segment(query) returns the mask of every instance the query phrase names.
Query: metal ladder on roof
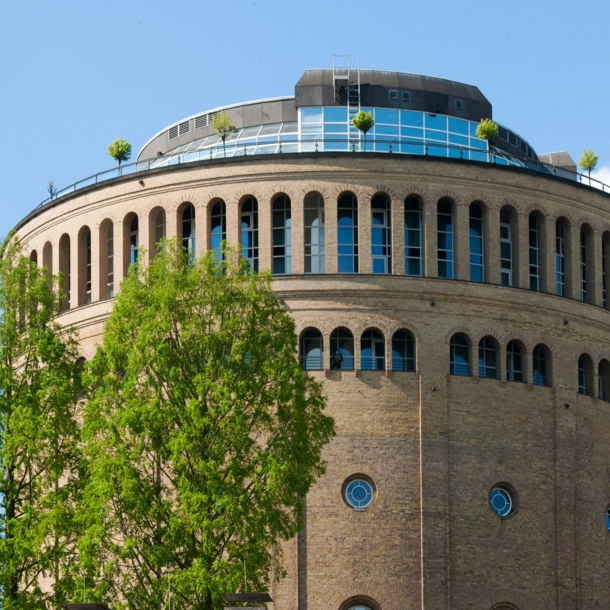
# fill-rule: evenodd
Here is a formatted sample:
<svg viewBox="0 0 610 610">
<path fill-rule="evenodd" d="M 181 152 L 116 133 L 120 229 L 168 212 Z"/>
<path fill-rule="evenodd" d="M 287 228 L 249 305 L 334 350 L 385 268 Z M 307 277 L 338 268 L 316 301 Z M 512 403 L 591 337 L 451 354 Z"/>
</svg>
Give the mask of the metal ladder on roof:
<svg viewBox="0 0 610 610">
<path fill-rule="evenodd" d="M 361 132 L 354 127 L 352 120 L 360 110 L 360 63 L 358 59 L 358 66 L 356 70 L 351 70 L 350 65 L 350 55 L 333 55 L 333 80 L 335 101 L 340 104 L 341 96 L 341 89 L 345 87 L 347 102 L 347 123 L 349 146 L 351 150 L 354 145 L 359 148 Z"/>
</svg>

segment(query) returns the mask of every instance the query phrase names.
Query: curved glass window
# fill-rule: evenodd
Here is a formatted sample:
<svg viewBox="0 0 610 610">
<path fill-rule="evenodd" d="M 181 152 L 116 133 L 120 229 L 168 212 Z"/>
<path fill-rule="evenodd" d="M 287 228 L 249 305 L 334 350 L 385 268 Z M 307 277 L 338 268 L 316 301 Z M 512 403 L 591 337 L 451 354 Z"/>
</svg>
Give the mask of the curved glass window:
<svg viewBox="0 0 610 610">
<path fill-rule="evenodd" d="M 537 216 L 532 212 L 529 217 L 529 267 L 530 289 L 536 291 L 541 291 L 541 270 L 540 239 L 540 224 Z"/>
<path fill-rule="evenodd" d="M 195 207 L 190 203 L 184 210 L 182 214 L 182 240 L 183 246 L 189 253 L 191 257 L 196 257 L 195 219 Z"/>
<path fill-rule="evenodd" d="M 383 195 L 378 195 L 372 198 L 371 205 L 371 225 L 372 263 L 373 273 L 378 274 L 387 274 L 391 273 L 391 208 L 389 199 Z"/>
<path fill-rule="evenodd" d="M 486 337 L 479 342 L 479 377 L 493 378 L 497 378 L 496 355 L 496 349 L 493 342 L 490 338 Z"/>
<path fill-rule="evenodd" d="M 470 233 L 470 280 L 476 282 L 484 282 L 484 261 L 483 214 L 480 206 L 474 203 L 470 205 L 469 231 Z"/>
<path fill-rule="evenodd" d="M 511 211 L 507 208 L 503 208 L 500 213 L 500 252 L 501 274 L 501 284 L 505 286 L 513 286 L 513 237 Z"/>
<path fill-rule="evenodd" d="M 511 341 L 507 346 L 506 358 L 507 372 L 507 381 L 523 382 L 522 359 L 521 350 L 515 341 Z"/>
<path fill-rule="evenodd" d="M 501 518 L 505 518 L 511 515 L 514 509 L 514 503 L 511 492 L 503 487 L 497 486 L 492 489 L 489 495 L 489 500 L 490 506 L 494 513 Z"/>
<path fill-rule="evenodd" d="M 341 196 L 338 201 L 338 269 L 339 273 L 358 273 L 358 203 L 356 198 L 353 194 L 349 193 Z"/>
<path fill-rule="evenodd" d="M 335 369 L 354 370 L 354 341 L 352 332 L 345 328 L 340 328 L 333 331 L 330 337 L 331 361 L 331 368 Z"/>
<path fill-rule="evenodd" d="M 373 330 L 368 330 L 361 336 L 361 370 L 385 370 L 385 344 L 383 335 L 379 331 Z"/>
<path fill-rule="evenodd" d="M 320 331 L 316 329 L 308 329 L 301 336 L 301 363 L 304 370 L 323 370 L 324 366 L 323 340 Z"/>
<path fill-rule="evenodd" d="M 242 203 L 241 216 L 241 233 L 242 253 L 244 258 L 249 262 L 251 268 L 258 273 L 259 267 L 258 223 L 258 203 L 255 197 L 249 197 Z"/>
<path fill-rule="evenodd" d="M 450 347 L 450 375 L 467 376 L 470 374 L 469 367 L 469 346 L 467 341 L 462 335 L 454 335 L 451 340 Z"/>
<path fill-rule="evenodd" d="M 547 368 L 545 352 L 541 346 L 536 346 L 533 351 L 533 384 L 544 386 L 548 385 Z"/>
<path fill-rule="evenodd" d="M 344 492 L 346 501 L 353 509 L 362 510 L 369 506 L 373 500 L 374 492 L 372 485 L 364 479 L 358 479 L 351 480 L 346 487 Z"/>
<path fill-rule="evenodd" d="M 397 331 L 392 338 L 392 371 L 415 371 L 415 345 L 412 335 L 406 331 Z"/>
<path fill-rule="evenodd" d="M 273 275 L 289 274 L 292 273 L 291 262 L 291 253 L 292 249 L 291 234 L 291 203 L 289 197 L 282 195 L 275 199 L 273 203 Z"/>
<path fill-rule="evenodd" d="M 220 260 L 222 256 L 221 250 L 222 242 L 226 240 L 226 206 L 224 201 L 220 200 L 213 205 L 211 213 L 211 249 L 216 253 L 216 257 Z"/>
<path fill-rule="evenodd" d="M 438 249 L 437 253 L 438 259 L 438 277 L 442 278 L 453 279 L 454 275 L 454 266 L 453 262 L 454 258 L 453 245 L 453 208 L 451 203 L 446 200 L 440 200 L 437 205 L 437 231 Z"/>
<path fill-rule="evenodd" d="M 423 236 L 422 207 L 420 202 L 417 198 L 409 197 L 405 200 L 404 221 L 405 259 L 405 274 L 413 276 L 423 276 Z"/>
<path fill-rule="evenodd" d="M 322 197 L 319 193 L 312 193 L 306 196 L 305 203 L 305 273 L 325 273 L 325 230 L 324 201 Z"/>
</svg>

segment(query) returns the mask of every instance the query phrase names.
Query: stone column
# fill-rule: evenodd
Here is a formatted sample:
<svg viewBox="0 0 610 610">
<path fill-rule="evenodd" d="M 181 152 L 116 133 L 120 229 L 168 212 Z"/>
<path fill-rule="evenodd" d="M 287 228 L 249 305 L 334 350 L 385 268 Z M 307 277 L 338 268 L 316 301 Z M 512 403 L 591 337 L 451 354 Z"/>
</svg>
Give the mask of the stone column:
<svg viewBox="0 0 610 610">
<path fill-rule="evenodd" d="M 260 270 L 267 269 L 272 271 L 272 207 L 271 202 L 267 199 L 263 199 L 258 202 L 259 216 L 259 266 Z"/>
<path fill-rule="evenodd" d="M 301 196 L 291 199 L 291 221 L 292 255 L 292 274 L 304 274 L 305 268 L 304 213 L 304 202 Z"/>
<path fill-rule="evenodd" d="M 556 295 L 556 229 L 555 222 L 549 218 L 545 218 L 545 221 L 541 225 L 540 243 L 541 273 L 541 291 Z"/>
<path fill-rule="evenodd" d="M 490 207 L 484 213 L 483 223 L 484 229 L 484 242 L 483 246 L 484 256 L 484 282 L 496 284 L 500 284 L 501 279 L 500 272 L 500 210 L 496 207 Z"/>
<path fill-rule="evenodd" d="M 603 243 L 601 234 L 597 232 L 592 232 L 589 236 L 587 242 L 587 285 L 587 290 L 592 292 L 586 300 L 590 303 L 602 307 L 603 305 L 603 285 L 602 262 Z"/>
<path fill-rule="evenodd" d="M 358 218 L 359 256 L 359 272 L 362 274 L 372 274 L 371 238 L 371 228 L 372 224 L 371 211 L 371 198 L 368 194 L 358 198 Z"/>
<path fill-rule="evenodd" d="M 404 212 L 404 200 L 396 199 L 391 202 L 391 221 L 392 225 L 391 229 L 392 251 L 391 249 L 392 259 L 392 268 L 391 273 L 394 275 L 405 275 L 405 260 L 404 251 L 405 247 L 404 230 L 404 221 L 405 217 Z"/>
<path fill-rule="evenodd" d="M 241 242 L 241 229 L 240 216 L 241 206 L 238 200 L 226 201 L 226 239 L 228 243 L 234 246 Z"/>
<path fill-rule="evenodd" d="M 517 275 L 514 279 L 513 284 L 521 288 L 530 289 L 529 266 L 529 216 L 526 214 L 515 214 L 513 217 L 513 267 Z"/>
<path fill-rule="evenodd" d="M 330 200 L 325 200 L 324 205 L 325 235 L 325 255 L 326 273 L 338 273 L 338 213 L 337 198 Z"/>
</svg>

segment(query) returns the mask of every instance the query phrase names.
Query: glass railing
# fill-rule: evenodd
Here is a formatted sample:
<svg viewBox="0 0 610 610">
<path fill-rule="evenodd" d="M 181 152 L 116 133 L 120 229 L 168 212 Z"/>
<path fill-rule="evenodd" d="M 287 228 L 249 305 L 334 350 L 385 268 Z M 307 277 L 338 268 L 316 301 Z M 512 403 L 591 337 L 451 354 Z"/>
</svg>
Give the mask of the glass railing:
<svg viewBox="0 0 610 610">
<path fill-rule="evenodd" d="M 154 158 L 121 165 L 92 175 L 54 192 L 52 196 L 41 202 L 36 209 L 51 203 L 61 197 L 109 180 L 155 169 L 194 162 L 216 161 L 222 159 L 280 154 L 308 153 L 341 154 L 349 155 L 362 153 L 363 140 L 340 138 L 326 138 L 282 141 L 281 134 L 278 142 L 266 143 L 230 142 L 224 149 L 221 143 L 208 148 L 184 152 L 175 151 Z M 524 168 L 552 176 L 566 177 L 588 186 L 610 193 L 610 186 L 594 178 L 562 168 L 535 161 L 516 158 L 501 150 L 491 147 L 487 151 L 472 147 L 426 140 L 416 143 L 408 143 L 385 138 L 367 139 L 366 154 L 381 155 L 401 154 L 470 161 L 475 161 L 499 165 Z M 376 151 L 370 152 L 372 146 Z M 340 144 L 341 150 L 336 148 Z"/>
</svg>

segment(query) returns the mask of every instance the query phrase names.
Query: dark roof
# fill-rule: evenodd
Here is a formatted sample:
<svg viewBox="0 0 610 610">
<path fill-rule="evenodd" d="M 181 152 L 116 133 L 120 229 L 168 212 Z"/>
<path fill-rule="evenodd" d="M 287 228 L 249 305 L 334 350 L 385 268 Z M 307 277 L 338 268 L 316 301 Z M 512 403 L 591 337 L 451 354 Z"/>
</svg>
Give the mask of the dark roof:
<svg viewBox="0 0 610 610">
<path fill-rule="evenodd" d="M 397 88 L 415 90 L 444 94 L 489 104 L 487 99 L 476 86 L 439 78 L 408 73 L 371 70 L 360 70 L 360 85 L 365 84 L 390 88 Z M 306 70 L 295 86 L 305 86 L 318 86 L 322 85 L 333 86 L 333 69 L 328 69 Z M 357 78 L 356 71 L 352 69 L 352 81 Z"/>
</svg>

